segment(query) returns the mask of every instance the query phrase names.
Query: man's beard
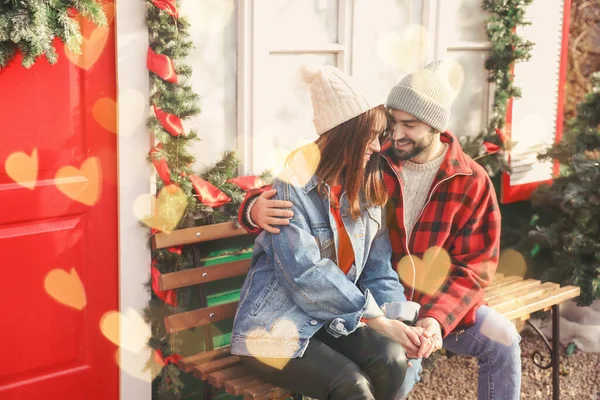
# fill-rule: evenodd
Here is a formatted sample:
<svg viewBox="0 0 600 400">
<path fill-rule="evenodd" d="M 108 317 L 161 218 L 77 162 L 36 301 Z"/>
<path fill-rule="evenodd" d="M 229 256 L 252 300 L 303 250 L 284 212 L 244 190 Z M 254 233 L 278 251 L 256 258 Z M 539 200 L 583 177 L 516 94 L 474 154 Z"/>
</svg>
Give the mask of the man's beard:
<svg viewBox="0 0 600 400">
<path fill-rule="evenodd" d="M 416 143 L 416 142 L 410 139 L 402 139 L 397 141 L 393 141 L 394 146 L 393 149 L 394 156 L 400 161 L 405 161 L 413 159 L 419 155 L 432 145 L 434 137 L 433 133 L 427 143 L 427 137 L 423 139 L 420 143 Z M 396 148 L 395 145 L 396 143 L 407 144 L 412 144 L 412 148 L 408 150 L 401 150 Z"/>
</svg>

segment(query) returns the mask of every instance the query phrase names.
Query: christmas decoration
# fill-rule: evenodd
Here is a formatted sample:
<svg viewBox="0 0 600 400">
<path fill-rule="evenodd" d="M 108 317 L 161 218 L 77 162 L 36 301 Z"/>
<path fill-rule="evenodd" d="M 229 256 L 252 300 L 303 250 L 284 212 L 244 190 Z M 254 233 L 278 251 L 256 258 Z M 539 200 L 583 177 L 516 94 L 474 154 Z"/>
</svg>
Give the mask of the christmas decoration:
<svg viewBox="0 0 600 400">
<path fill-rule="evenodd" d="M 22 65 L 27 68 L 31 67 L 40 56 L 45 56 L 52 65 L 58 61 L 58 55 L 54 46 L 57 38 L 64 43 L 66 48 L 72 53 L 76 55 L 80 54 L 83 40 L 80 29 L 80 24 L 74 17 L 78 14 L 100 26 L 107 26 L 107 20 L 101 5 L 97 0 L 72 0 L 30 1 L 4 0 L 0 2 L 0 72 L 16 55 L 19 51 L 22 55 Z"/>
<path fill-rule="evenodd" d="M 195 175 L 188 176 L 192 182 L 195 191 L 197 195 L 200 202 L 205 205 L 215 208 L 220 207 L 232 201 L 230 198 L 216 187 L 210 183 Z"/>
<path fill-rule="evenodd" d="M 534 0 L 484 0 L 481 7 L 490 14 L 486 27 L 491 46 L 490 56 L 485 63 L 485 68 L 490 71 L 489 81 L 495 84 L 495 91 L 491 118 L 487 127 L 476 136 L 462 136 L 460 140 L 463 150 L 486 169 L 491 177 L 502 171 L 511 172 L 506 159 L 506 151 L 510 150 L 512 144 L 504 133 L 507 112 L 511 99 L 520 97 L 520 91 L 513 83 L 513 68 L 515 63 L 528 60 L 533 43 L 524 40 L 516 34 L 516 28 L 528 24 L 525 19 L 525 12 L 527 7 Z"/>
<path fill-rule="evenodd" d="M 561 163 L 560 174 L 550 186 L 542 186 L 532 195 L 533 213 L 532 224 L 536 228 L 530 232 L 530 239 L 534 242 L 531 251 L 537 276 L 556 282 L 575 285 L 581 287 L 581 296 L 577 299 L 578 305 L 590 305 L 594 299 L 600 298 L 600 71 L 591 78 L 593 89 L 577 107 L 577 116 L 569 122 L 560 142 L 545 153 L 540 155 L 539 159 L 554 159 Z"/>
<path fill-rule="evenodd" d="M 234 220 L 247 189 L 270 182 L 271 178 L 268 174 L 258 177 L 237 177 L 238 162 L 234 152 L 225 152 L 222 159 L 212 167 L 199 173 L 192 170 L 195 159 L 188 149 L 191 141 L 197 139 L 197 133 L 192 129 L 184 130 L 183 121 L 200 113 L 199 98 L 187 81 L 192 72 L 184 60 L 192 46 L 188 32 L 189 24 L 186 18 L 180 17 L 175 0 L 146 0 L 147 6 L 146 18 L 150 41 L 147 53 L 147 67 L 150 72 L 152 114 L 146 123 L 157 144 L 149 151 L 148 160 L 154 167 L 159 178 L 157 184 L 156 211 L 142 222 L 150 228 L 150 235 L 171 230 Z M 144 313 L 151 326 L 151 337 L 148 344 L 153 350 L 153 357 L 148 363 L 149 368 L 157 364 L 163 367 L 153 381 L 153 399 L 179 399 L 187 393 L 199 390 L 198 382 L 179 371 L 175 365 L 181 354 L 177 335 L 166 335 L 163 323 L 165 316 L 178 312 L 200 308 L 195 290 L 171 290 L 161 291 L 158 282 L 162 274 L 193 268 L 192 246 L 180 246 L 152 251 L 151 278 L 147 284 L 151 297 Z"/>
</svg>

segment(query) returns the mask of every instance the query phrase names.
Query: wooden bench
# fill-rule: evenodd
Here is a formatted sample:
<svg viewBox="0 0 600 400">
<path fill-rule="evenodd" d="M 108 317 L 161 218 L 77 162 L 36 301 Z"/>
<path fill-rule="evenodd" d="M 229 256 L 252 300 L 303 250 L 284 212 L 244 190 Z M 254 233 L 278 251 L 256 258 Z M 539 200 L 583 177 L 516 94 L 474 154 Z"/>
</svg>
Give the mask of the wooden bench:
<svg viewBox="0 0 600 400">
<path fill-rule="evenodd" d="M 543 369 L 552 368 L 553 399 L 558 400 L 560 395 L 559 380 L 560 369 L 559 364 L 560 353 L 559 332 L 559 307 L 561 303 L 579 296 L 581 288 L 573 286 L 566 286 L 562 287 L 558 284 L 550 282 L 543 283 L 535 279 L 525 279 L 519 276 L 506 276 L 496 272 L 492 284 L 484 289 L 484 298 L 490 307 L 513 321 L 526 321 L 538 333 L 545 343 L 551 355 L 549 363 L 543 364 L 541 353 L 536 351 L 532 354 L 534 364 Z M 540 330 L 528 321 L 531 314 L 540 311 L 552 310 L 552 346 Z"/>
<path fill-rule="evenodd" d="M 193 375 L 204 382 L 204 398 L 212 400 L 220 389 L 233 396 L 244 396 L 244 400 L 288 399 L 293 393 L 263 381 L 255 376 L 240 360 L 238 356 L 230 354 L 229 341 L 229 333 L 238 302 L 240 289 L 244 278 L 251 264 L 251 249 L 223 255 L 218 253 L 228 247 L 251 247 L 255 237 L 233 223 L 224 223 L 157 234 L 153 237 L 152 245 L 153 249 L 159 249 L 185 245 L 193 245 L 194 264 L 197 268 L 162 274 L 158 281 L 160 290 L 177 290 L 193 286 L 197 288 L 198 302 L 201 308 L 168 316 L 164 318 L 165 329 L 173 341 L 202 341 L 204 345 L 201 351 L 194 354 L 184 354 L 178 365 L 180 369 Z M 192 334 L 178 338 L 172 336 L 181 335 L 190 330 L 199 331 L 199 335 Z M 182 349 L 197 347 L 195 343 L 189 346 L 183 343 Z"/>
<path fill-rule="evenodd" d="M 231 322 L 235 312 L 242 282 L 251 264 L 250 251 L 254 238 L 233 223 L 223 223 L 156 234 L 153 238 L 153 250 L 185 245 L 193 245 L 194 262 L 195 268 L 161 275 L 159 279 L 159 290 L 176 290 L 196 286 L 200 308 L 164 317 L 164 322 L 167 335 L 178 335 L 188 331 L 200 331 L 195 340 L 188 337 L 182 341 L 202 341 L 204 345 L 201 351 L 193 354 L 184 354 L 178 365 L 181 370 L 191 373 L 205 383 L 204 398 L 213 399 L 219 388 L 234 396 L 244 395 L 244 399 L 285 399 L 292 396 L 299 400 L 301 396 L 265 382 L 254 376 L 250 370 L 240 362 L 239 356 L 230 355 L 228 332 L 223 331 L 231 329 Z M 557 284 L 519 277 L 496 274 L 492 284 L 485 289 L 485 298 L 491 307 L 512 320 L 526 321 L 533 312 L 553 309 L 553 347 L 546 343 L 551 351 L 551 363 L 542 368 L 553 367 L 553 386 L 554 398 L 558 399 L 558 348 L 558 305 L 579 295 L 579 288 L 571 286 L 561 287 Z M 245 251 L 220 256 L 218 248 L 231 246 L 247 246 Z M 224 281 L 229 281 L 229 287 L 210 287 Z M 219 290 L 227 294 L 219 298 Z"/>
</svg>

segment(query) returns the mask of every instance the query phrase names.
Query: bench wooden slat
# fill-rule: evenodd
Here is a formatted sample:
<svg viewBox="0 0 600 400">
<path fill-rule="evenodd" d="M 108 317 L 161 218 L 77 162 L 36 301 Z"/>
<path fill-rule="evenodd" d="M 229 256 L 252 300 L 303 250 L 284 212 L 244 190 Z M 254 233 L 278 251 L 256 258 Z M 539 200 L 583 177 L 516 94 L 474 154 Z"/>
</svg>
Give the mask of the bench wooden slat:
<svg viewBox="0 0 600 400">
<path fill-rule="evenodd" d="M 244 391 L 255 386 L 260 386 L 266 383 L 254 375 L 248 375 L 246 376 L 228 381 L 225 384 L 225 391 L 230 394 L 237 396 L 244 394 Z"/>
<path fill-rule="evenodd" d="M 490 287 L 494 286 L 504 281 L 511 276 L 505 276 L 502 274 L 495 274 L 490 285 L 488 286 Z"/>
<path fill-rule="evenodd" d="M 279 387 L 275 387 L 265 392 L 252 397 L 249 393 L 248 397 L 254 400 L 285 400 L 291 397 L 291 392 L 285 389 Z"/>
<path fill-rule="evenodd" d="M 509 294 L 517 291 L 535 287 L 541 285 L 541 282 L 539 280 L 531 279 L 519 281 L 506 286 L 492 288 L 492 289 L 485 293 L 484 298 L 487 301 L 491 300 L 496 297 Z"/>
<path fill-rule="evenodd" d="M 581 288 L 572 286 L 566 286 L 556 290 L 549 295 L 545 293 L 525 301 L 525 304 L 515 309 L 505 312 L 504 315 L 509 319 L 515 319 L 560 303 L 579 296 Z"/>
<path fill-rule="evenodd" d="M 290 393 L 290 392 L 282 388 L 273 385 L 268 383 L 258 386 L 253 387 L 244 391 L 244 400 L 268 400 L 277 399 Z"/>
<path fill-rule="evenodd" d="M 521 289 L 515 292 L 502 296 L 494 298 L 488 301 L 488 306 L 503 314 L 505 309 L 512 307 L 519 301 L 523 301 L 529 298 L 537 296 L 544 293 L 548 293 L 559 288 L 559 285 L 551 282 L 546 282 L 546 283 L 530 288 Z"/>
<path fill-rule="evenodd" d="M 212 266 L 195 268 L 182 271 L 173 272 L 159 275 L 159 289 L 162 291 L 181 288 L 198 284 L 206 283 L 242 275 L 246 274 L 251 265 L 251 259 L 246 259 Z"/>
<path fill-rule="evenodd" d="M 228 368 L 235 365 L 240 363 L 240 358 L 236 354 L 231 356 L 227 357 L 206 363 L 201 364 L 194 366 L 193 372 L 196 377 L 202 380 L 207 380 L 210 373 Z"/>
<path fill-rule="evenodd" d="M 245 376 L 250 374 L 250 370 L 247 366 L 243 365 L 236 365 L 236 366 L 211 373 L 208 376 L 208 380 L 211 385 L 218 388 L 222 388 L 225 384 L 228 381 Z"/>
<path fill-rule="evenodd" d="M 197 243 L 227 238 L 246 235 L 246 231 L 233 222 L 223 223 L 175 230 L 171 232 L 160 232 L 155 234 L 152 238 L 152 246 L 153 250 L 177 246 L 187 245 Z"/>
<path fill-rule="evenodd" d="M 212 361 L 230 355 L 230 346 L 225 346 L 216 349 L 204 352 L 199 353 L 194 355 L 182 358 L 178 363 L 180 368 L 181 369 L 186 372 L 191 372 L 195 365 L 205 362 Z"/>
<path fill-rule="evenodd" d="M 485 288 L 484 287 L 484 292 L 490 291 L 491 290 L 497 288 L 503 287 L 513 283 L 518 282 L 523 280 L 523 278 L 519 276 L 509 276 L 496 280 L 495 278 L 491 285 Z"/>
<path fill-rule="evenodd" d="M 164 320 L 166 332 L 170 334 L 200 326 L 206 325 L 229 318 L 232 318 L 235 314 L 238 302 L 232 302 L 220 305 L 167 316 Z"/>
</svg>

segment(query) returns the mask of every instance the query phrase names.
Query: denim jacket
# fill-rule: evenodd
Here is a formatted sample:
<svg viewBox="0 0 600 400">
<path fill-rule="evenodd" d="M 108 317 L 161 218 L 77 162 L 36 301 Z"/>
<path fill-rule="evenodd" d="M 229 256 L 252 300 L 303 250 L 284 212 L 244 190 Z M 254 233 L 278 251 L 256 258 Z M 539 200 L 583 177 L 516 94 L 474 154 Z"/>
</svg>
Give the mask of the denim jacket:
<svg viewBox="0 0 600 400">
<path fill-rule="evenodd" d="M 320 196 L 317 189 L 319 181 L 315 175 L 304 184 L 275 180 L 273 187 L 278 190 L 275 199 L 292 201 L 294 215 L 288 226 L 282 226 L 279 235 L 264 231 L 256 238 L 251 267 L 242 288 L 231 337 L 231 353 L 245 356 L 293 358 L 302 356 L 311 337 L 324 326 L 328 333 L 335 337 L 352 334 L 361 324 L 361 318 L 372 318 L 383 315 L 411 323 L 415 322 L 419 309 L 419 304 L 406 301 L 404 289 L 391 265 L 391 245 L 382 207 L 368 207 L 366 201 L 362 200 L 360 217 L 355 221 L 351 218 L 347 195 L 342 194 L 340 204 L 341 216 L 354 250 L 355 262 L 347 276 L 337 266 L 338 233 L 328 198 Z"/>
</svg>

